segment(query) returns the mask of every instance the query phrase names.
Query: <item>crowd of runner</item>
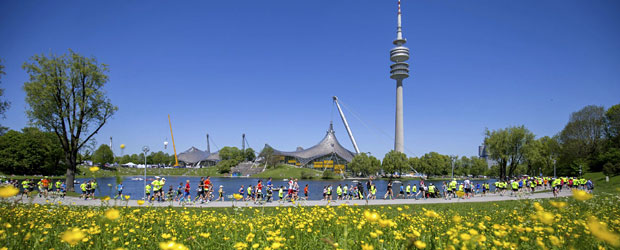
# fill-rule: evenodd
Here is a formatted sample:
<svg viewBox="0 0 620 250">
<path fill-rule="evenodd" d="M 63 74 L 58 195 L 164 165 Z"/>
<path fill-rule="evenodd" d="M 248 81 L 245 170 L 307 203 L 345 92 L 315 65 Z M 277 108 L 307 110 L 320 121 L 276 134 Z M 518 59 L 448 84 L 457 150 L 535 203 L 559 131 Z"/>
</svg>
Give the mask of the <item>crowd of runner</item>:
<svg viewBox="0 0 620 250">
<path fill-rule="evenodd" d="M 459 182 L 455 179 L 442 182 L 440 187 L 432 183 L 426 184 L 423 180 L 416 184 L 398 182 L 398 193 L 394 192 L 394 182 L 390 180 L 382 197 L 384 199 L 419 199 L 442 198 L 448 200 L 455 198 L 468 199 L 477 196 L 485 196 L 491 192 L 502 196 L 506 195 L 517 196 L 550 189 L 556 197 L 563 187 L 581 189 L 591 193 L 594 187 L 593 182 L 584 178 L 564 177 L 555 178 L 549 177 L 525 177 L 498 181 L 494 183 L 482 182 L 475 183 L 467 179 Z M 222 185 L 216 188 L 209 177 L 202 177 L 195 187 L 195 195 L 192 200 L 192 186 L 189 180 L 184 183 L 180 183 L 175 189 L 170 185 L 167 193 L 163 192 L 165 178 L 157 178 L 151 183 L 147 184 L 146 189 L 148 200 L 152 202 L 157 201 L 173 201 L 182 204 L 201 202 L 201 204 L 213 201 L 224 201 L 226 196 Z M 297 179 L 288 179 L 287 185 L 275 186 L 270 177 L 265 184 L 261 179 L 254 185 L 241 185 L 236 194 L 238 199 L 243 201 L 262 202 L 308 200 L 309 194 L 309 188 L 308 183 L 301 189 Z M 322 200 L 330 201 L 335 200 L 351 200 L 358 199 L 373 200 L 377 199 L 377 188 L 373 180 L 369 179 L 364 183 L 359 181 L 355 184 L 324 185 L 322 192 Z"/>
<path fill-rule="evenodd" d="M 423 180 L 416 184 L 389 181 L 382 199 L 423 199 L 436 198 L 451 199 L 455 198 L 469 199 L 475 196 L 485 196 L 491 192 L 502 196 L 506 195 L 517 196 L 547 190 L 551 190 L 556 198 L 563 188 L 572 189 L 580 189 L 591 193 L 594 188 L 593 182 L 584 178 L 568 177 L 533 177 L 526 176 L 507 180 L 499 180 L 493 183 L 483 182 L 474 183 L 468 179 L 459 182 L 455 179 L 442 182 L 440 187 L 432 183 L 426 184 Z M 152 182 L 146 184 L 145 189 L 146 197 L 149 202 L 178 202 L 182 204 L 208 203 L 214 201 L 224 201 L 226 196 L 222 185 L 216 188 L 209 177 L 202 177 L 193 190 L 190 180 L 180 183 L 175 187 L 171 184 L 165 193 L 166 179 L 156 176 Z M 297 179 L 288 179 L 286 185 L 275 186 L 270 177 L 265 184 L 261 179 L 254 185 L 240 186 L 236 195 L 236 199 L 255 202 L 292 201 L 309 199 L 309 185 L 307 184 L 301 189 Z M 372 200 L 377 199 L 377 188 L 372 178 L 364 183 L 358 180 L 356 184 L 344 184 L 324 185 L 322 192 L 322 200 L 330 201 L 335 200 L 350 200 L 359 199 Z M 21 189 L 21 196 L 29 196 L 33 191 L 38 190 L 38 196 L 48 198 L 65 197 L 67 190 L 66 183 L 61 180 L 50 180 L 47 176 L 37 181 L 33 179 L 17 180 L 7 180 L 2 182 Z M 95 199 L 95 191 L 98 187 L 97 181 L 93 179 L 80 183 L 79 188 L 81 199 Z M 117 193 L 114 199 L 123 199 L 123 186 L 122 182 L 116 185 L 115 189 Z M 394 192 L 395 184 L 397 185 L 398 193 Z M 195 194 L 192 200 L 192 193 Z"/>
</svg>

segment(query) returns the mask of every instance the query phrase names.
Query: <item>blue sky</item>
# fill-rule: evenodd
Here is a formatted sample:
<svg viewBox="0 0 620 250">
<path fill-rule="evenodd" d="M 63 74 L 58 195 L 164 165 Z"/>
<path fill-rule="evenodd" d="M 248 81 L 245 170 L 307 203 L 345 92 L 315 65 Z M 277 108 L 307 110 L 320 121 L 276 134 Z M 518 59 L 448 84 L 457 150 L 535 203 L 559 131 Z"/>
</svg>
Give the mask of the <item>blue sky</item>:
<svg viewBox="0 0 620 250">
<path fill-rule="evenodd" d="M 217 146 L 240 146 L 242 133 L 246 134 L 251 147 L 260 150 L 266 142 L 280 150 L 294 150 L 296 146 L 311 147 L 323 137 L 332 118 L 340 143 L 353 150 L 330 97 L 337 95 L 350 110 L 344 110 L 361 150 L 380 157 L 393 148 L 395 84 L 389 77 L 389 52 L 396 34 L 396 1 L 381 0 L 248 1 L 0 1 L 0 55 L 6 68 L 0 84 L 12 106 L 0 124 L 18 130 L 28 124 L 22 87 L 28 76 L 20 66 L 33 55 L 44 53 L 65 53 L 69 48 L 110 65 L 108 95 L 120 110 L 96 137 L 98 143 L 105 143 L 113 135 L 116 153 L 121 153 L 117 145 L 126 144 L 125 153 L 137 153 L 144 144 L 155 150 L 163 150 L 163 141 L 170 138 L 167 115 L 171 114 L 178 153 L 193 145 L 205 150 L 205 133 L 209 133 Z M 445 154 L 476 155 L 485 128 L 495 129 L 523 124 L 538 136 L 553 135 L 562 129 L 571 113 L 589 104 L 608 106 L 620 103 L 620 1 L 549 0 L 403 1 L 403 32 L 411 52 L 411 77 L 404 82 L 404 113 L 406 154 L 418 156 L 433 151 Z"/>
</svg>

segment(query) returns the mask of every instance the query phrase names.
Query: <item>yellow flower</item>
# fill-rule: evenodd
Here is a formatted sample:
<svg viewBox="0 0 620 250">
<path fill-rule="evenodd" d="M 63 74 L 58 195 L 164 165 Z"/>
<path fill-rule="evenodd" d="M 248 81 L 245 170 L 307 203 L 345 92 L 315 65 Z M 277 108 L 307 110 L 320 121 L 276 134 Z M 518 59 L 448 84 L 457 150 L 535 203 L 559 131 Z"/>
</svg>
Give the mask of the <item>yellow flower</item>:
<svg viewBox="0 0 620 250">
<path fill-rule="evenodd" d="M 137 204 L 140 205 L 142 205 L 146 202 L 143 200 L 137 200 Z"/>
<path fill-rule="evenodd" d="M 381 217 L 375 212 L 371 212 L 367 210 L 364 213 L 365 218 L 370 222 L 374 222 L 378 220 Z"/>
<path fill-rule="evenodd" d="M 612 232 L 607 229 L 606 225 L 602 224 L 596 217 L 591 216 L 588 220 L 588 224 L 587 224 L 592 234 L 599 239 L 602 240 L 615 247 L 620 247 L 620 235 L 617 234 Z"/>
<path fill-rule="evenodd" d="M 162 233 L 164 234 L 161 234 L 161 238 L 166 239 L 172 238 L 171 237 L 171 235 L 166 233 Z"/>
<path fill-rule="evenodd" d="M 426 211 L 425 215 L 428 217 L 434 218 L 438 218 L 439 217 L 439 213 L 438 215 L 435 211 L 431 210 L 427 210 L 429 211 Z"/>
<path fill-rule="evenodd" d="M 460 238 L 465 241 L 470 240 L 471 238 L 471 236 L 469 234 L 465 233 L 464 233 L 460 235 Z"/>
<path fill-rule="evenodd" d="M 72 228 L 62 233 L 61 236 L 62 241 L 66 242 L 72 246 L 75 245 L 84 239 L 85 235 L 80 229 L 76 228 Z"/>
<path fill-rule="evenodd" d="M 128 200 L 130 199 L 130 195 L 124 195 L 124 197 L 127 201 Z"/>
<path fill-rule="evenodd" d="M 0 197 L 5 198 L 11 197 L 16 195 L 19 193 L 19 189 L 18 189 L 11 185 L 2 185 L 4 186 L 0 186 Z"/>
<path fill-rule="evenodd" d="M 161 250 L 188 250 L 188 248 L 182 244 L 181 243 L 177 243 L 173 241 L 168 241 L 170 242 L 161 242 L 159 245 Z"/>
<path fill-rule="evenodd" d="M 419 249 L 424 249 L 426 247 L 426 243 L 423 242 L 419 240 L 418 240 L 414 242 L 414 245 Z"/>
<path fill-rule="evenodd" d="M 456 215 L 452 217 L 452 220 L 453 222 L 458 224 L 459 223 L 462 221 L 462 217 L 458 215 Z"/>
<path fill-rule="evenodd" d="M 587 193 L 586 191 L 575 189 L 572 190 L 573 198 L 577 200 L 582 201 L 588 200 L 592 198 L 592 194 Z"/>
<path fill-rule="evenodd" d="M 210 237 L 210 233 L 200 233 L 199 235 L 204 238 L 209 238 Z"/>
<path fill-rule="evenodd" d="M 558 202 L 554 201 L 550 201 L 550 204 L 555 207 L 559 209 L 565 208 L 564 207 L 568 205 L 566 204 L 568 203 L 560 201 Z"/>
<path fill-rule="evenodd" d="M 538 219 L 542 222 L 548 225 L 551 225 L 554 221 L 554 216 L 552 213 L 541 211 L 540 211 L 536 214 L 538 215 Z"/>
<path fill-rule="evenodd" d="M 105 217 L 111 220 L 118 220 L 116 219 L 120 218 L 120 214 L 119 210 L 112 208 L 105 211 Z"/>
<path fill-rule="evenodd" d="M 95 172 L 99 171 L 101 169 L 99 167 L 95 166 L 91 167 L 90 166 L 89 170 L 94 173 Z"/>
<path fill-rule="evenodd" d="M 102 198 L 101 199 L 102 201 L 106 201 L 110 200 L 110 197 L 106 195 L 107 196 L 105 196 Z"/>
<path fill-rule="evenodd" d="M 239 200 L 243 198 L 243 196 L 239 194 L 233 194 L 233 198 L 236 200 Z"/>
<path fill-rule="evenodd" d="M 281 247 L 282 245 L 278 242 L 274 242 L 271 247 L 273 249 L 277 249 Z"/>
<path fill-rule="evenodd" d="M 552 236 L 549 237 L 550 241 L 551 241 L 552 245 L 557 246 L 559 246 L 561 243 L 560 239 L 557 237 L 552 235 Z"/>
<path fill-rule="evenodd" d="M 374 247 L 371 245 L 366 244 L 362 245 L 362 250 L 374 250 Z"/>
<path fill-rule="evenodd" d="M 249 246 L 246 243 L 242 242 L 237 242 L 234 246 L 235 249 L 245 249 Z"/>
<path fill-rule="evenodd" d="M 260 245 L 257 243 L 253 244 L 252 247 L 253 249 L 257 249 Z"/>
</svg>

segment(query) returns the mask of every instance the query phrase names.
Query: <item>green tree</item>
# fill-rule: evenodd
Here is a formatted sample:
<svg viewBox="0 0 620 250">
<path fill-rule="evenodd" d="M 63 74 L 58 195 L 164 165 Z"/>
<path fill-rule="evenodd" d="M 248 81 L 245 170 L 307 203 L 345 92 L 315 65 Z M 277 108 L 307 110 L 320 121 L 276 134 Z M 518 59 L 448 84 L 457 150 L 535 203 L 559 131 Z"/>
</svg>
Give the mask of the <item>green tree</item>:
<svg viewBox="0 0 620 250">
<path fill-rule="evenodd" d="M 272 148 L 267 145 L 265 145 L 265 146 L 261 151 L 259 155 L 259 158 L 262 158 L 262 161 L 269 166 L 275 166 L 278 162 L 278 161 L 277 157 L 274 156 L 274 152 L 273 148 Z"/>
<path fill-rule="evenodd" d="M 361 153 L 354 156 L 353 160 L 348 164 L 348 169 L 352 172 L 354 176 L 368 176 L 376 174 L 381 168 L 381 163 L 376 157 L 367 155 L 366 153 Z"/>
<path fill-rule="evenodd" d="M 62 149 L 60 149 L 58 140 L 54 134 L 47 132 L 43 132 L 36 128 L 25 128 L 20 132 L 11 130 L 0 137 L 0 172 L 14 174 L 25 174 L 32 175 L 36 174 L 45 175 L 56 175 L 62 173 L 63 169 L 62 161 L 63 157 Z"/>
<path fill-rule="evenodd" d="M 558 139 L 561 146 L 561 150 L 558 167 L 559 174 L 564 175 L 577 175 L 581 166 L 585 172 L 589 169 L 593 171 L 602 171 L 602 164 L 597 161 L 599 155 L 604 144 L 605 124 L 605 109 L 601 106 L 589 105 L 576 112 L 572 113 L 567 124 L 559 134 Z"/>
<path fill-rule="evenodd" d="M 387 174 L 393 175 L 393 174 L 398 172 L 400 174 L 408 169 L 408 159 L 406 155 L 404 153 L 392 150 L 390 152 L 386 153 L 386 154 L 383 159 L 382 166 L 383 171 Z"/>
<path fill-rule="evenodd" d="M 235 160 L 237 163 L 242 161 L 243 159 L 243 152 L 239 149 L 235 147 L 230 147 L 226 146 L 219 150 L 219 155 L 222 161 L 223 160 Z"/>
<path fill-rule="evenodd" d="M 413 171 L 419 173 L 423 172 L 421 161 L 418 157 L 410 157 L 408 160 L 408 165 L 411 171 Z"/>
<path fill-rule="evenodd" d="M 101 144 L 95 152 L 94 151 L 93 158 L 93 162 L 102 166 L 103 166 L 108 163 L 113 163 L 114 159 L 113 153 L 109 146 L 105 144 Z"/>
<path fill-rule="evenodd" d="M 355 155 L 352 160 L 348 165 L 349 170 L 352 172 L 353 176 L 366 176 L 368 175 L 368 171 L 370 168 L 370 160 L 367 154 L 365 153 L 362 153 Z"/>
<path fill-rule="evenodd" d="M 429 176 L 438 175 L 447 175 L 451 173 L 451 166 L 450 157 L 446 155 L 442 155 L 436 152 L 432 152 L 424 154 L 420 159 L 422 167 L 425 171 L 424 174 Z"/>
<path fill-rule="evenodd" d="M 108 80 L 106 73 L 108 69 L 107 65 L 98 63 L 96 59 L 84 57 L 70 50 L 68 54 L 47 56 L 43 55 L 34 55 L 29 62 L 24 63 L 23 67 L 29 75 L 29 81 L 25 83 L 23 87 L 26 93 L 26 102 L 29 107 L 26 113 L 33 124 L 46 130 L 54 132 L 59 139 L 65 156 L 66 170 L 66 183 L 73 183 L 78 161 L 77 157 L 80 149 L 99 131 L 118 109 L 110 101 L 106 94 L 104 87 Z M 74 190 L 73 185 L 68 185 L 69 192 Z"/>
<path fill-rule="evenodd" d="M 490 158 L 498 162 L 499 168 L 499 175 L 501 179 L 505 179 L 508 176 L 513 176 L 517 168 L 523 159 L 523 154 L 524 152 L 523 147 L 534 140 L 535 135 L 523 126 L 518 126 L 516 127 L 510 127 L 493 131 L 487 129 L 485 132 L 485 143 L 489 150 Z"/>
<path fill-rule="evenodd" d="M 254 161 L 256 157 L 255 151 L 251 148 L 247 148 L 244 153 L 245 159 L 245 160 L 250 161 Z"/>
<path fill-rule="evenodd" d="M 488 169 L 488 165 L 485 159 L 474 156 L 471 156 L 469 160 L 471 163 L 471 167 L 470 174 L 474 176 L 480 176 L 485 175 L 485 174 Z"/>
<path fill-rule="evenodd" d="M 10 102 L 0 99 L 0 116 L 3 120 L 5 117 L 5 112 L 9 109 L 10 105 Z M 6 74 L 4 71 L 4 65 L 1 64 L 2 62 L 1 58 L 0 61 L 0 80 L 3 74 L 4 75 Z M 4 134 L 6 132 L 7 128 L 2 126 L 0 126 L 0 135 Z M 4 89 L 0 88 L 0 98 L 2 98 L 4 94 Z M 0 82 L 1 84 L 1 80 Z"/>
</svg>

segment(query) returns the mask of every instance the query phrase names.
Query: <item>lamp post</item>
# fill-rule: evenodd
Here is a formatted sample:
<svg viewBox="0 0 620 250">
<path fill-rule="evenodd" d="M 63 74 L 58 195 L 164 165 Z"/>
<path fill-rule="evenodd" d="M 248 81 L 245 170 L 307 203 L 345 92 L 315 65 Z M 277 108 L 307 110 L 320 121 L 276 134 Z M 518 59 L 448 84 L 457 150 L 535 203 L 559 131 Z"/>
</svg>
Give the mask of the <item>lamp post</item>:
<svg viewBox="0 0 620 250">
<path fill-rule="evenodd" d="M 453 180 L 454 178 L 454 163 L 456 159 L 456 156 L 452 155 L 451 157 L 450 155 L 451 161 L 452 177 Z"/>
<path fill-rule="evenodd" d="M 145 202 L 147 200 L 146 193 L 146 177 L 147 159 L 147 153 L 149 152 L 150 148 L 148 146 L 144 146 L 142 149 L 142 150 L 144 154 L 144 188 L 144 198 Z"/>
<path fill-rule="evenodd" d="M 556 178 L 558 178 L 556 174 L 555 176 L 555 159 L 553 159 L 553 176 L 554 180 Z"/>
</svg>

